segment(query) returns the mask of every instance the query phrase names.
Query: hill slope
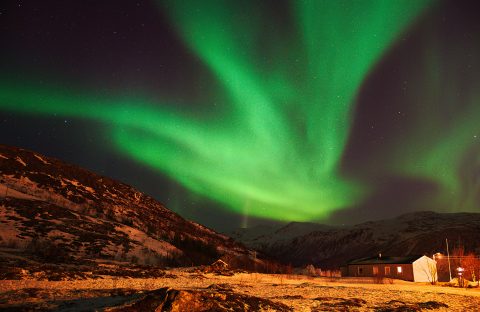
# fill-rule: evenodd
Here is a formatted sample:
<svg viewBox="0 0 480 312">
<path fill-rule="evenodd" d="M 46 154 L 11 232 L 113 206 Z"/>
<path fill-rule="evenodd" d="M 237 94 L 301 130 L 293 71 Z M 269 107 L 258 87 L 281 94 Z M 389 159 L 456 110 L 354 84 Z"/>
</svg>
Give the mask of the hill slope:
<svg viewBox="0 0 480 312">
<path fill-rule="evenodd" d="M 461 245 L 468 251 L 479 253 L 480 229 L 480 213 L 451 213 L 417 212 L 391 219 L 364 223 L 352 226 L 336 227 L 331 227 L 319 224 L 305 223 L 293 223 L 275 228 L 261 228 L 241 229 L 234 232 L 231 236 L 249 247 L 260 251 L 280 261 L 298 266 L 310 264 L 326 268 L 337 268 L 352 259 L 373 256 L 379 254 L 401 256 L 416 254 L 423 254 L 431 256 L 437 252 L 445 253 L 445 237 L 450 240 L 450 251 L 457 246 Z"/>
<path fill-rule="evenodd" d="M 0 244 L 4 253 L 26 252 L 39 261 L 83 263 L 100 259 L 143 264 L 174 265 L 187 265 L 209 263 L 223 255 L 235 256 L 249 254 L 246 249 L 229 238 L 199 224 L 184 219 L 152 198 L 127 185 L 52 158 L 46 157 L 33 152 L 18 148 L 0 145 Z"/>
</svg>

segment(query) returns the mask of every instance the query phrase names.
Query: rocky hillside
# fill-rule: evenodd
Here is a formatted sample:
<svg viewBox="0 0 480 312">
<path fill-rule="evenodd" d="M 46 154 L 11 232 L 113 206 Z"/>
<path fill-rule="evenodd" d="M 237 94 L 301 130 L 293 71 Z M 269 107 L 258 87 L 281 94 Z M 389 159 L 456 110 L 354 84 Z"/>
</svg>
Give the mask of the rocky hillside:
<svg viewBox="0 0 480 312">
<path fill-rule="evenodd" d="M 338 268 L 349 260 L 359 258 L 373 256 L 381 253 L 385 255 L 400 256 L 416 254 L 423 254 L 431 256 L 437 252 L 446 253 L 445 238 L 450 241 L 450 251 L 459 246 L 463 246 L 465 250 L 480 254 L 480 213 L 450 213 L 418 212 L 400 216 L 393 219 L 362 223 L 354 226 L 332 227 L 319 224 L 305 223 L 291 223 L 284 226 L 263 228 L 240 229 L 232 233 L 232 237 L 242 242 L 249 247 L 259 250 L 280 261 L 298 266 L 310 264 L 326 268 Z"/>
<path fill-rule="evenodd" d="M 23 149 L 0 145 L 0 261 L 9 261 L 15 258 L 35 260 L 39 263 L 63 262 L 84 263 L 91 261 L 107 260 L 122 262 L 171 266 L 209 263 L 222 256 L 247 256 L 249 251 L 231 239 L 199 224 L 184 219 L 147 195 L 127 185 L 93 173 L 73 165 Z"/>
</svg>

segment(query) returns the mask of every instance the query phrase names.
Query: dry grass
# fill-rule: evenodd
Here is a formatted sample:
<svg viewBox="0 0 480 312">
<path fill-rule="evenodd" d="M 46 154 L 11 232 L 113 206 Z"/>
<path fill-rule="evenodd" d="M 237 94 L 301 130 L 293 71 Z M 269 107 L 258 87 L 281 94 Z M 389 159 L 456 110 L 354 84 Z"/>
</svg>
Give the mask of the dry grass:
<svg viewBox="0 0 480 312">
<path fill-rule="evenodd" d="M 184 269 L 170 270 L 178 278 L 153 278 L 149 279 L 111 278 L 88 280 L 66 281 L 6 280 L 0 281 L 0 309 L 17 304 L 28 304 L 47 307 L 64 302 L 88 302 L 92 304 L 94 298 L 97 304 L 121 302 L 123 298 L 130 298 L 140 291 L 152 290 L 164 287 L 171 287 L 177 289 L 193 289 L 206 288 L 213 284 L 224 285 L 221 287 L 231 287 L 235 293 L 257 296 L 286 304 L 296 311 L 418 311 L 422 310 L 449 311 L 476 311 L 480 305 L 480 289 L 462 289 L 406 282 L 395 280 L 390 284 L 375 284 L 371 279 L 345 278 L 310 278 L 294 275 L 274 275 L 255 273 L 238 273 L 230 277 L 204 273 L 201 278 L 196 274 Z M 114 297 L 118 301 L 111 301 Z"/>
</svg>

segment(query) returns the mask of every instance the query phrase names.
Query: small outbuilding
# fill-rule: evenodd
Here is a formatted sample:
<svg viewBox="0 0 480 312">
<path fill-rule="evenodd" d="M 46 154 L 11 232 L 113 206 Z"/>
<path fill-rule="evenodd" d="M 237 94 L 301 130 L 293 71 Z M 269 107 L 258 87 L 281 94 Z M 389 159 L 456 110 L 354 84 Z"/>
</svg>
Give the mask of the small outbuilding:
<svg viewBox="0 0 480 312">
<path fill-rule="evenodd" d="M 437 276 L 436 261 L 426 256 L 408 256 L 400 257 L 382 256 L 381 254 L 375 257 L 363 258 L 350 261 L 344 271 L 346 276 L 355 277 L 384 277 L 416 282 L 428 282 L 437 281 Z"/>
</svg>

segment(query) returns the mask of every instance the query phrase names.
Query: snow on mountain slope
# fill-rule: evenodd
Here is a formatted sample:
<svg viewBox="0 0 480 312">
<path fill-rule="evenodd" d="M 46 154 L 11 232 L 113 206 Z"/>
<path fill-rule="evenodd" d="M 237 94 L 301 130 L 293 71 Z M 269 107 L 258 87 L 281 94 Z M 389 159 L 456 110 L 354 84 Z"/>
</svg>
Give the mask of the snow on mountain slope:
<svg viewBox="0 0 480 312">
<path fill-rule="evenodd" d="M 312 223 L 292 222 L 285 225 L 280 225 L 274 226 L 270 225 L 266 226 L 259 225 L 249 228 L 241 228 L 234 231 L 230 234 L 231 237 L 242 242 L 247 243 L 251 248 L 262 249 L 262 246 L 267 246 L 273 244 L 287 243 L 293 239 L 307 234 L 316 231 L 331 229 L 333 228 L 324 224 Z"/>
<path fill-rule="evenodd" d="M 23 149 L 0 145 L 0 246 L 8 246 L 38 253 L 45 249 L 56 251 L 49 260 L 62 261 L 71 261 L 105 259 L 148 264 L 173 265 L 210 263 L 225 254 L 232 256 L 249 254 L 246 249 L 229 238 L 197 223 L 185 220 L 152 198 L 125 184 L 100 176 L 76 166 Z"/>
<path fill-rule="evenodd" d="M 298 266 L 309 264 L 327 268 L 337 268 L 352 259 L 373 256 L 379 253 L 386 255 L 402 256 L 414 254 L 421 254 L 432 255 L 437 252 L 445 252 L 445 237 L 451 241 L 451 248 L 460 245 L 469 251 L 479 252 L 480 230 L 480 213 L 451 213 L 418 212 L 400 216 L 392 219 L 368 222 L 352 226 L 334 227 L 309 223 L 292 223 L 278 228 L 264 227 L 237 230 L 231 236 L 242 242 L 247 246 L 258 250 L 280 261 Z"/>
</svg>

